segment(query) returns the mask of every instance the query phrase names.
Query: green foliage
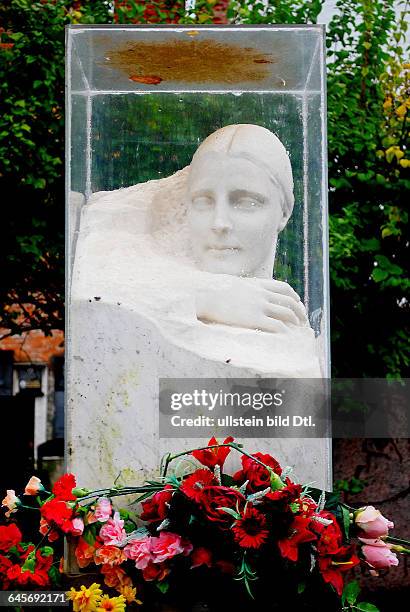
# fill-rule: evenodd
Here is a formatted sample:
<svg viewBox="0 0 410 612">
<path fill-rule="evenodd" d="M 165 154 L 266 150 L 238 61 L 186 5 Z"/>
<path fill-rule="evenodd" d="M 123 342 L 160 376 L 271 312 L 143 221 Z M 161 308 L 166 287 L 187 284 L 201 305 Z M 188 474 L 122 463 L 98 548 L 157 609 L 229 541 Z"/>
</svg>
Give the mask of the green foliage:
<svg viewBox="0 0 410 612">
<path fill-rule="evenodd" d="M 9 328 L 12 334 L 29 328 L 39 328 L 47 332 L 63 325 L 64 264 L 64 25 L 81 21 L 92 24 L 97 18 L 107 19 L 108 7 L 106 2 L 82 2 L 81 12 L 76 9 L 78 2 L 17 0 L 2 2 L 0 9 L 1 42 L 0 51 L 0 187 L 2 195 L 2 237 L 0 251 L 0 268 L 2 272 L 2 282 L 0 288 L 0 327 Z M 16 304 L 21 308 L 17 311 L 13 308 Z"/>
<path fill-rule="evenodd" d="M 405 174 L 409 155 L 407 118 L 410 101 L 408 94 L 409 74 L 404 59 L 405 52 L 400 43 L 406 39 L 405 3 L 345 0 L 337 3 L 338 12 L 330 24 L 328 32 L 328 97 L 330 204 L 330 249 L 333 322 L 333 349 L 334 370 L 336 375 L 393 376 L 404 375 L 410 363 L 409 339 L 409 280 L 406 274 L 409 259 L 408 218 L 404 195 L 410 184 Z M 402 8 L 401 18 L 397 21 L 396 12 Z"/>
<path fill-rule="evenodd" d="M 233 23 L 245 23 L 252 24 L 265 23 L 290 24 L 315 23 L 324 3 L 324 0 L 288 0 L 280 2 L 276 0 L 268 0 L 268 2 L 260 2 L 252 3 L 245 0 L 235 0 L 229 5 L 228 16 Z"/>
<path fill-rule="evenodd" d="M 409 259 L 408 215 L 404 196 L 409 186 L 409 65 L 405 60 L 408 3 L 400 0 L 340 0 L 327 32 L 328 62 L 328 95 L 331 298 L 333 371 L 337 376 L 405 376 L 410 364 L 409 333 L 409 280 L 406 273 Z M 9 0 L 1 4 L 0 91 L 0 185 L 3 197 L 2 222 L 9 230 L 1 243 L 0 268 L 6 271 L 0 291 L 2 303 L 0 323 L 16 331 L 21 328 L 15 322 L 9 306 L 14 303 L 35 303 L 35 312 L 25 312 L 25 325 L 48 330 L 62 325 L 63 271 L 63 87 L 64 25 L 71 23 L 109 23 L 114 20 L 111 3 L 103 1 Z M 280 23 L 316 23 L 324 1 L 293 0 L 250 3 L 246 0 L 232 0 L 228 12 L 229 21 L 237 24 Z M 131 0 L 117 5 L 116 21 L 121 23 L 175 21 L 192 24 L 212 23 L 214 1 L 200 1 L 188 16 L 182 2 L 150 2 L 150 8 Z"/>
<path fill-rule="evenodd" d="M 408 113 L 410 108 L 409 85 L 409 65 L 405 61 L 408 1 L 338 0 L 335 14 L 327 30 L 328 119 L 330 238 L 331 312 L 333 374 L 337 376 L 404 376 L 409 370 L 410 361 L 409 288 L 408 270 L 409 252 L 408 217 L 404 195 L 410 186 L 407 170 L 410 165 Z M 266 10 L 260 5 L 249 6 L 247 2 L 232 2 L 229 15 L 237 23 L 315 23 L 323 2 L 295 2 L 269 2 Z"/>
<path fill-rule="evenodd" d="M 355 478 L 357 477 L 353 477 L 348 480 L 344 479 L 340 479 L 334 482 L 334 489 L 337 491 L 355 495 L 361 493 L 368 484 L 366 480 Z"/>
<path fill-rule="evenodd" d="M 378 608 L 374 605 L 370 603 L 366 602 L 358 602 L 357 599 L 360 593 L 360 584 L 356 581 L 351 581 L 345 585 L 342 595 L 342 611 L 345 612 L 353 610 L 359 610 L 365 612 L 380 612 Z"/>
</svg>

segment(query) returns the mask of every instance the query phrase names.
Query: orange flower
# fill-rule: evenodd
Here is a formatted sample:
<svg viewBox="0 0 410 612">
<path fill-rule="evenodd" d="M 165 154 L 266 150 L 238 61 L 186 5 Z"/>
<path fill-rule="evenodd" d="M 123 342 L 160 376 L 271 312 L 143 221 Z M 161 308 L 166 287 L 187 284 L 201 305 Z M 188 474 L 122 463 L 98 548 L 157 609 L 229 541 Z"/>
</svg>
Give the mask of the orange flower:
<svg viewBox="0 0 410 612">
<path fill-rule="evenodd" d="M 103 565 L 105 564 L 110 566 L 119 565 L 127 559 L 123 551 L 116 546 L 104 545 L 99 548 L 95 553 L 94 560 L 97 565 Z"/>
<path fill-rule="evenodd" d="M 93 560 L 94 554 L 99 545 L 96 540 L 95 545 L 90 545 L 83 539 L 85 538 L 80 537 L 75 551 L 77 562 L 80 568 L 83 568 L 89 565 Z"/>
<path fill-rule="evenodd" d="M 36 495 L 44 489 L 40 479 L 36 476 L 32 476 L 28 482 L 25 488 L 24 493 L 26 495 L 32 495 L 32 496 Z"/>
<path fill-rule="evenodd" d="M 104 581 L 107 586 L 113 588 L 117 589 L 125 585 L 130 586 L 132 582 L 129 576 L 127 576 L 125 571 L 118 566 L 111 566 L 106 564 L 101 566 L 101 572 L 104 576 Z"/>
</svg>

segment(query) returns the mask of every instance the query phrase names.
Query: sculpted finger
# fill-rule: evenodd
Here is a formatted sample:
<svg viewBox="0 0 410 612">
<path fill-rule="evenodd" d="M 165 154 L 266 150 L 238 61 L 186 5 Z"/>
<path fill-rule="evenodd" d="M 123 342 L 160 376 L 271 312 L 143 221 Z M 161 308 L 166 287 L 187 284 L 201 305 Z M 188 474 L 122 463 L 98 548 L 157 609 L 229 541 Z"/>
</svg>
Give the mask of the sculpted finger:
<svg viewBox="0 0 410 612">
<path fill-rule="evenodd" d="M 280 281 L 267 279 L 262 279 L 261 283 L 264 288 L 272 292 L 281 294 L 286 295 L 291 298 L 299 302 L 300 298 L 296 292 L 288 283 Z"/>
<path fill-rule="evenodd" d="M 268 316 L 264 316 L 260 323 L 261 324 L 257 327 L 262 331 L 273 333 L 286 333 L 289 329 L 283 322 L 277 319 L 271 318 Z"/>
<path fill-rule="evenodd" d="M 307 322 L 307 317 L 306 310 L 302 302 L 298 301 L 297 303 L 293 298 L 277 293 L 267 292 L 266 295 L 269 302 L 279 306 L 283 306 L 292 310 L 298 318 L 301 323 L 304 324 Z"/>
<path fill-rule="evenodd" d="M 271 304 L 266 307 L 265 313 L 268 317 L 282 321 L 286 323 L 292 323 L 299 326 L 300 321 L 292 309 L 286 307 L 273 304 Z"/>
</svg>

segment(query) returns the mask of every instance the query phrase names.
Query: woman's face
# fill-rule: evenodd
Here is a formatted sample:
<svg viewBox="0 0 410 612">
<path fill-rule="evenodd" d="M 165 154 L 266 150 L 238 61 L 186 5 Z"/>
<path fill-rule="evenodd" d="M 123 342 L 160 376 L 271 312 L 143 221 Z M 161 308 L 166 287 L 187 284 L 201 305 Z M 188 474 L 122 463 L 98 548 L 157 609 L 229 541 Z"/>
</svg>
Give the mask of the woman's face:
<svg viewBox="0 0 410 612">
<path fill-rule="evenodd" d="M 268 262 L 272 270 L 277 235 L 282 227 L 283 216 L 279 192 L 269 179 L 267 173 L 251 161 L 238 157 L 232 157 L 224 153 L 209 152 L 201 155 L 192 162 L 187 190 L 188 221 L 193 252 L 198 266 L 203 270 L 215 273 L 222 273 L 240 276 L 259 276 L 260 269 Z"/>
</svg>

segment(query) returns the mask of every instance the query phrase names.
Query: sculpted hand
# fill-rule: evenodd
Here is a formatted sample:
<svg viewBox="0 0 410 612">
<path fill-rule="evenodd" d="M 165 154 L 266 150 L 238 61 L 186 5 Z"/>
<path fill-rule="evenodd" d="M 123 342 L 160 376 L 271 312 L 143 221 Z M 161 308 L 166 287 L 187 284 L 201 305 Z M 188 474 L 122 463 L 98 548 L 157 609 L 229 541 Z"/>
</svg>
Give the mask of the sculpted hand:
<svg viewBox="0 0 410 612">
<path fill-rule="evenodd" d="M 273 333 L 286 331 L 291 326 L 308 326 L 308 322 L 305 308 L 296 292 L 287 283 L 274 280 L 255 278 L 248 278 L 232 276 L 223 286 L 216 286 L 212 289 L 198 290 L 196 297 L 196 310 L 198 319 L 206 323 L 218 323 L 232 326 L 264 331 Z"/>
</svg>

